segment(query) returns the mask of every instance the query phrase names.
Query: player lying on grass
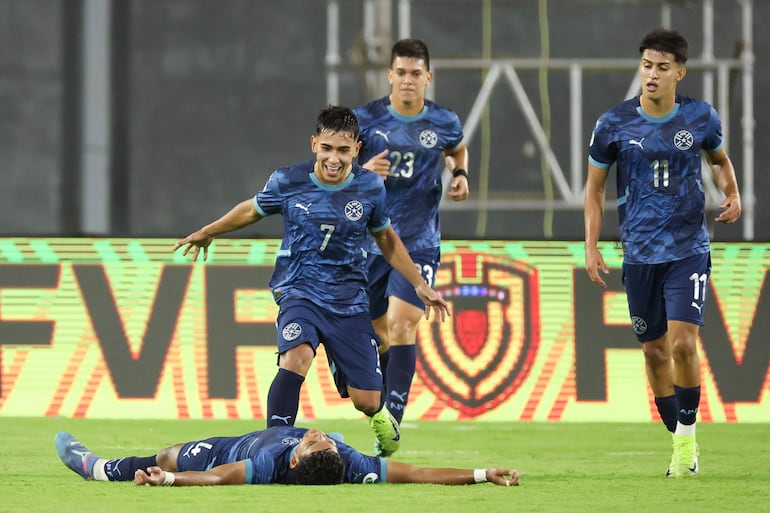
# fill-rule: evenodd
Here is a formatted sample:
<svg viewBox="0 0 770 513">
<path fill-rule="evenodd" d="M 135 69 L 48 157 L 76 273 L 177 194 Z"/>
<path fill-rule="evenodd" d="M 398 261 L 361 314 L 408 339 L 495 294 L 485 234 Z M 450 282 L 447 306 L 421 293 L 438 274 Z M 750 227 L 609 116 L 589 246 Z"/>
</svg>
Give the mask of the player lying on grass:
<svg viewBox="0 0 770 513">
<path fill-rule="evenodd" d="M 365 455 L 344 443 L 340 434 L 329 435 L 316 429 L 281 426 L 232 437 L 217 437 L 177 444 L 148 457 L 126 457 L 108 460 L 95 455 L 69 433 L 59 432 L 55 437 L 56 448 L 59 456 L 66 466 L 87 480 L 112 481 L 134 481 L 136 485 L 179 486 L 278 483 L 282 484 L 399 483 L 424 483 L 458 485 L 490 482 L 500 486 L 518 486 L 519 476 L 516 470 L 499 468 L 477 469 L 435 468 L 423 467 Z"/>
</svg>

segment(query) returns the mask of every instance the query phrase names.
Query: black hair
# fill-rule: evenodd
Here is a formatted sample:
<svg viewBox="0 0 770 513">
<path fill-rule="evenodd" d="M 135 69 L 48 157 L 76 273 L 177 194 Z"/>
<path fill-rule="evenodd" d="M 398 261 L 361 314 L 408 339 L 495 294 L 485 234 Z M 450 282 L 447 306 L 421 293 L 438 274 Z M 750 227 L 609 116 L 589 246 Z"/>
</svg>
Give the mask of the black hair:
<svg viewBox="0 0 770 513">
<path fill-rule="evenodd" d="M 418 39 L 401 39 L 393 45 L 391 53 L 391 59 L 390 63 L 392 68 L 393 63 L 397 57 L 403 57 L 421 59 L 424 61 L 426 70 L 430 70 L 430 62 L 428 48 L 424 42 Z"/>
<path fill-rule="evenodd" d="M 344 463 L 341 455 L 337 452 L 326 450 L 315 452 L 303 457 L 296 467 L 295 471 L 297 484 L 310 485 L 331 485 L 343 483 Z"/>
<path fill-rule="evenodd" d="M 640 54 L 643 54 L 645 50 L 652 50 L 664 53 L 669 53 L 673 55 L 676 62 L 682 66 L 686 63 L 688 56 L 688 44 L 685 38 L 675 30 L 656 29 L 645 36 L 640 43 L 639 50 Z"/>
<path fill-rule="evenodd" d="M 352 110 L 347 107 L 330 105 L 319 113 L 316 126 L 316 135 L 320 135 L 323 131 L 349 133 L 355 141 L 359 139 L 359 124 L 357 118 Z"/>
</svg>

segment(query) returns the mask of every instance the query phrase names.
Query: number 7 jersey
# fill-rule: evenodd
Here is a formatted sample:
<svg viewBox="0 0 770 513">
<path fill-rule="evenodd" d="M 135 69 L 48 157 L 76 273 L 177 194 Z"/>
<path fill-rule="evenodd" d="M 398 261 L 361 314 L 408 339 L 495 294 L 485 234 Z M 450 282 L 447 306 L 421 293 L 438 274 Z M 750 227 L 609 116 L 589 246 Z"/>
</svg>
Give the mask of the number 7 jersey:
<svg viewBox="0 0 770 513">
<path fill-rule="evenodd" d="M 702 180 L 701 165 L 702 151 L 717 152 L 722 146 L 721 124 L 717 113 L 708 103 L 677 95 L 674 108 L 666 116 L 655 118 L 644 113 L 639 104 L 639 97 L 629 99 L 603 114 L 596 123 L 589 147 L 589 162 L 597 167 L 608 171 L 613 163 L 617 164 L 617 205 L 625 262 L 633 264 L 653 264 L 679 260 L 709 251 L 709 237 L 705 214 L 705 192 Z"/>
<path fill-rule="evenodd" d="M 255 195 L 254 204 L 260 215 L 281 214 L 283 221 L 283 238 L 269 285 L 278 304 L 289 298 L 310 300 L 317 305 L 336 314 L 347 315 L 368 311 L 366 255 L 362 247 L 369 238 L 369 232 L 375 233 L 388 228 L 391 222 L 385 213 L 385 190 L 380 177 L 355 164 L 347 178 L 338 185 L 323 184 L 315 175 L 313 169 L 315 160 L 279 168 L 273 172 L 262 190 Z"/>
</svg>

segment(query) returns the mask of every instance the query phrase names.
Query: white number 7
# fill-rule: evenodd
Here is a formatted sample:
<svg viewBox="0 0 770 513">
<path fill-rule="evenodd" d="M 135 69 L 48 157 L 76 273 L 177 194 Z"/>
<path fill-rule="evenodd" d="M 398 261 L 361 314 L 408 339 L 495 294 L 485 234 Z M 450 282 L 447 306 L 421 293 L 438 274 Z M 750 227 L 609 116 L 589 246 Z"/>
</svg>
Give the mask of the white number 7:
<svg viewBox="0 0 770 513">
<path fill-rule="evenodd" d="M 332 235 L 335 230 L 334 225 L 325 224 L 321 224 L 320 227 L 321 230 L 326 232 L 323 242 L 320 247 L 320 251 L 323 252 L 326 248 Z"/>
</svg>

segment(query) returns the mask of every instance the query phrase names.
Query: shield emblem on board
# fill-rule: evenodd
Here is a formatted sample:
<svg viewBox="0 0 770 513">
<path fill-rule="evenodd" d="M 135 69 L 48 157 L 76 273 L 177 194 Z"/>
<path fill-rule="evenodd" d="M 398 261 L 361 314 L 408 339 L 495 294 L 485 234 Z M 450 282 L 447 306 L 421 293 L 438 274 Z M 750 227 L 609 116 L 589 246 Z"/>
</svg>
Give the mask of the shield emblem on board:
<svg viewBox="0 0 770 513">
<path fill-rule="evenodd" d="M 417 371 L 424 383 L 435 395 L 460 412 L 462 417 L 474 417 L 494 409 L 513 395 L 528 375 L 539 344 L 539 295 L 536 269 L 522 262 L 474 253 L 457 253 L 443 256 L 435 287 L 451 305 L 451 322 L 420 323 L 417 362 Z"/>
</svg>

